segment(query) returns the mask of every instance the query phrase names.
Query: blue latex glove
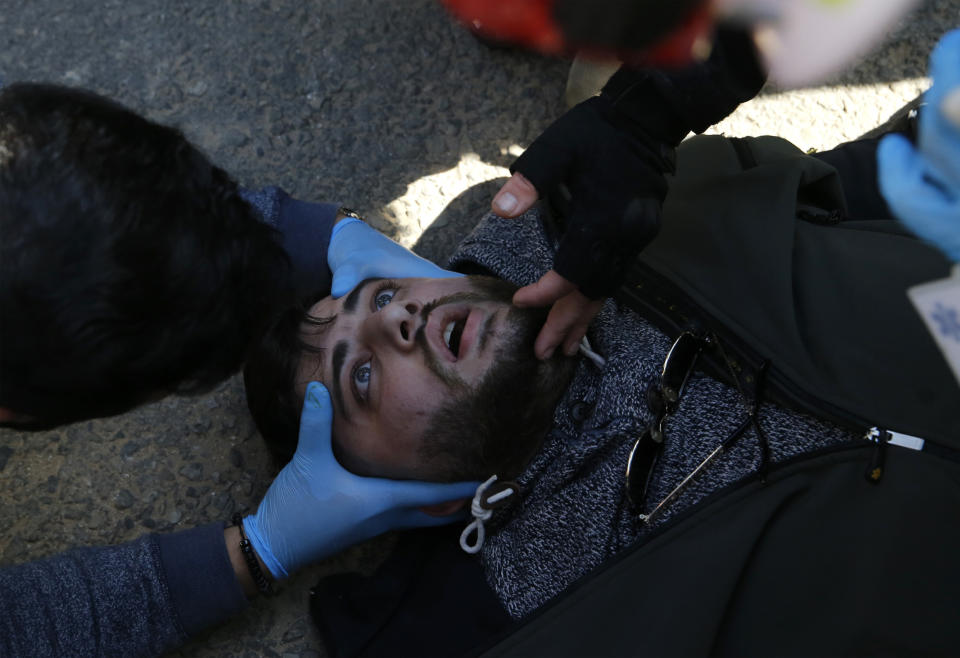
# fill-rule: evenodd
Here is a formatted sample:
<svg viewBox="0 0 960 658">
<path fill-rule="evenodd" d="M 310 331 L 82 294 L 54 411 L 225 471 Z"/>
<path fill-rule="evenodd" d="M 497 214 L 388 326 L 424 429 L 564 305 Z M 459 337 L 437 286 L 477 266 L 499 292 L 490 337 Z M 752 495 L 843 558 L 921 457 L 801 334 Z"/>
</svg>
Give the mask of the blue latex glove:
<svg viewBox="0 0 960 658">
<path fill-rule="evenodd" d="M 327 261 L 333 276 L 331 294 L 336 298 L 345 295 L 361 281 L 374 277 L 404 278 L 411 277 L 443 278 L 458 277 L 463 275 L 443 269 L 431 262 L 416 255 L 358 219 L 349 217 L 337 223 L 333 228 L 327 254 Z"/>
<path fill-rule="evenodd" d="M 960 262 L 960 30 L 954 30 L 943 37 L 931 55 L 929 71 L 934 83 L 926 95 L 927 105 L 920 110 L 918 151 L 901 135 L 889 135 L 882 140 L 878 149 L 878 175 L 881 192 L 895 215 L 918 236 L 933 243 L 946 253 L 951 260 Z"/>
<path fill-rule="evenodd" d="M 328 392 L 322 384 L 311 382 L 307 389 L 301 420 L 298 448 L 291 462 L 285 466 L 271 485 L 255 513 L 243 519 L 244 530 L 254 549 L 275 578 L 283 578 L 302 567 L 362 541 L 393 529 L 446 524 L 463 518 L 461 514 L 439 517 L 427 515 L 416 508 L 463 498 L 472 498 L 479 483 L 443 484 L 359 477 L 343 469 L 333 455 L 331 445 L 332 406 Z"/>
</svg>

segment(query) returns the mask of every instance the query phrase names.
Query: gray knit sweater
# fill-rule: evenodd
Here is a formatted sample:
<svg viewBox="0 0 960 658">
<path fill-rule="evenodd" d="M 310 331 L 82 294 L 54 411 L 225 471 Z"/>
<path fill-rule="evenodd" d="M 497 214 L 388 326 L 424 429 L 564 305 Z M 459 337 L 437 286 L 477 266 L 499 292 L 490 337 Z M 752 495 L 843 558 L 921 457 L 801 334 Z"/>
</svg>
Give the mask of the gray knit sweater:
<svg viewBox="0 0 960 658">
<path fill-rule="evenodd" d="M 581 576 L 676 514 L 721 488 L 755 472 L 760 462 L 760 444 L 752 428 L 703 472 L 647 527 L 635 521 L 624 493 L 624 475 L 629 451 L 649 420 L 643 391 L 658 374 L 672 341 L 631 310 L 608 300 L 587 333 L 594 349 L 607 359 L 603 370 L 583 358 L 568 389 L 557 408 L 553 428 L 538 454 L 517 481 L 523 489 L 523 499 L 495 517 L 481 555 L 488 581 L 512 617 L 520 619 L 552 598 Z M 647 505 L 663 498 L 742 422 L 749 410 L 735 389 L 698 373 L 691 378 L 677 413 L 668 420 L 664 450 L 653 477 Z M 535 209 L 519 220 L 504 220 L 490 214 L 459 247 L 450 264 L 454 269 L 473 262 L 520 286 L 533 282 L 551 267 L 555 245 L 550 243 Z M 760 423 L 768 437 L 772 461 L 780 461 L 803 452 L 859 438 L 847 431 L 807 416 L 766 403 L 761 409 Z"/>
</svg>

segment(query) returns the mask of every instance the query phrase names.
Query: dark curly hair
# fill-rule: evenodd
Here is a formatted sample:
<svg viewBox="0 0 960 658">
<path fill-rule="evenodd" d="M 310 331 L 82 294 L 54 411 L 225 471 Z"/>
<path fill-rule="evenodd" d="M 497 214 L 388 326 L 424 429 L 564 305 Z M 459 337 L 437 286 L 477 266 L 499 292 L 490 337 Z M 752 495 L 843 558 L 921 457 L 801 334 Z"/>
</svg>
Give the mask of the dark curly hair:
<svg viewBox="0 0 960 658">
<path fill-rule="evenodd" d="M 90 92 L 50 85 L 16 84 L 0 90 L 0 405 L 28 421 L 8 424 L 25 429 L 38 429 L 92 417 L 111 415 L 169 393 L 195 394 L 206 390 L 238 370 L 248 350 L 272 320 L 274 310 L 290 304 L 290 264 L 271 228 L 259 222 L 252 208 L 239 196 L 236 183 L 187 141 L 180 131 L 151 122 L 118 104 Z"/>
<path fill-rule="evenodd" d="M 244 366 L 243 375 L 247 404 L 256 425 L 278 465 L 283 465 L 291 460 L 297 448 L 300 422 L 303 400 L 296 390 L 296 378 L 299 362 L 302 357 L 317 350 L 302 338 L 301 328 L 305 323 L 320 325 L 325 324 L 329 319 L 312 317 L 308 311 L 323 295 L 318 294 L 307 300 L 289 307 L 279 314 L 260 342 L 252 349 Z"/>
</svg>

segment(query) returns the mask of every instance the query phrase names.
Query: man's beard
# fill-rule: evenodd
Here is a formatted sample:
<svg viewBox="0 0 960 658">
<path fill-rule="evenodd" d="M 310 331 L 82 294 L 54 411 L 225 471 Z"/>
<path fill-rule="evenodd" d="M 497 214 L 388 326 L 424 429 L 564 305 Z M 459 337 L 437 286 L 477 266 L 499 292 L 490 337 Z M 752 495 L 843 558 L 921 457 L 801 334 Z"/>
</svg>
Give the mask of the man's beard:
<svg viewBox="0 0 960 658">
<path fill-rule="evenodd" d="M 471 289 L 446 296 L 425 304 L 421 311 L 421 326 L 414 339 L 421 351 L 427 366 L 455 394 L 460 395 L 479 388 L 490 378 L 501 378 L 529 370 L 532 363 L 536 363 L 534 352 L 534 342 L 546 319 L 549 308 L 523 308 L 512 306 L 512 298 L 518 287 L 504 280 L 485 276 L 470 276 Z M 509 306 L 498 332 L 501 336 L 501 343 L 494 354 L 490 368 L 479 385 L 471 387 L 444 368 L 438 357 L 427 345 L 425 329 L 430 313 L 446 304 L 492 302 Z M 479 339 L 479 346 L 481 350 L 494 333 L 488 330 L 483 332 Z"/>
<path fill-rule="evenodd" d="M 549 308 L 531 308 L 511 307 L 503 324 L 505 336 L 503 341 L 498 347 L 490 369 L 483 379 L 501 379 L 513 375 L 518 376 L 540 363 L 535 354 L 534 347 L 535 341 L 547 318 Z"/>
<path fill-rule="evenodd" d="M 494 356 L 492 365 L 484 377 L 481 387 L 489 380 L 504 380 L 514 376 L 529 378 L 529 372 L 533 370 L 541 363 L 535 356 L 534 343 L 548 316 L 549 307 L 542 308 L 520 307 L 512 306 L 512 298 L 519 286 L 503 280 L 491 277 L 471 277 L 475 292 L 487 300 L 509 305 L 509 310 L 502 324 L 503 339 Z"/>
<path fill-rule="evenodd" d="M 492 364 L 478 385 L 460 390 L 433 415 L 427 439 L 422 445 L 421 454 L 424 459 L 435 464 L 437 480 L 483 479 L 496 472 L 501 478 L 516 476 L 534 454 L 551 426 L 555 407 L 572 376 L 576 360 L 563 356 L 561 352 L 542 362 L 534 354 L 534 342 L 547 317 L 549 308 L 519 308 L 511 305 L 500 329 L 503 337 L 494 355 Z M 498 279 L 479 277 L 473 280 L 474 294 L 487 300 L 511 304 L 516 286 Z"/>
</svg>

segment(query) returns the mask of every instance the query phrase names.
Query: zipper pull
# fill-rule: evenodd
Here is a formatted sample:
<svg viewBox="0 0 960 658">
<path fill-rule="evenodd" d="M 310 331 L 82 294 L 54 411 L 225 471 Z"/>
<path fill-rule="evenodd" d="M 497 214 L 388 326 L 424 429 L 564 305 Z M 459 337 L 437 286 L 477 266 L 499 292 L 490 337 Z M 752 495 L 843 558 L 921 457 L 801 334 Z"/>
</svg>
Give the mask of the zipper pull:
<svg viewBox="0 0 960 658">
<path fill-rule="evenodd" d="M 872 484 L 879 483 L 884 473 L 887 448 L 887 444 L 892 437 L 888 431 L 874 427 L 866 432 L 864 439 L 876 442 L 875 447 L 871 454 L 865 474 L 866 480 Z"/>
</svg>

